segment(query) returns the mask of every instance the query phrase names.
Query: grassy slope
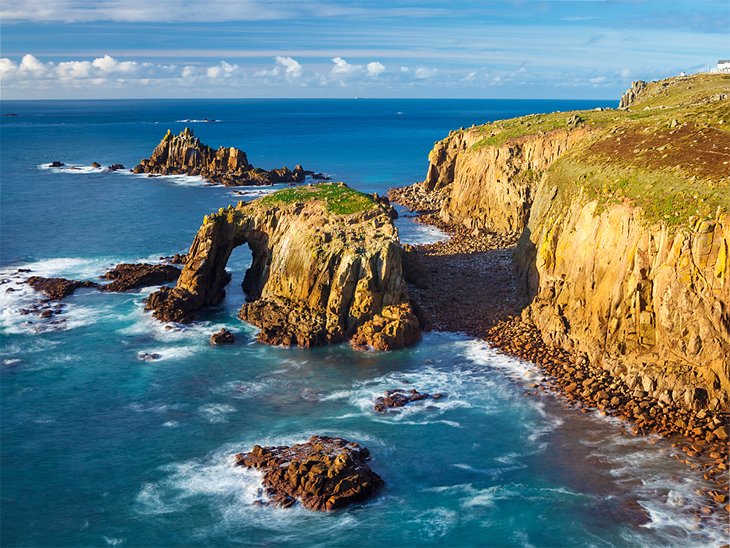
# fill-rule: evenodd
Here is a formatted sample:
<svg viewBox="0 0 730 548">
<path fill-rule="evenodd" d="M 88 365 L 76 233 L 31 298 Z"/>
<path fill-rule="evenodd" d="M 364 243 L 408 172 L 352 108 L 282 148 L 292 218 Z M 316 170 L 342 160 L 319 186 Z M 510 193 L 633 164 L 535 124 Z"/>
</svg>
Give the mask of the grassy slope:
<svg viewBox="0 0 730 548">
<path fill-rule="evenodd" d="M 595 130 L 594 135 L 558 161 L 548 170 L 546 182 L 556 186 L 567 202 L 580 188 L 588 198 L 598 200 L 600 206 L 612 203 L 627 202 L 642 207 L 649 221 L 663 221 L 671 225 L 683 223 L 692 217 L 711 218 L 720 210 L 730 213 L 730 75 L 702 74 L 690 77 L 670 79 L 649 84 L 629 110 L 580 111 L 535 115 L 500 121 L 477 128 L 485 136 L 473 147 L 498 146 L 521 137 L 567 128 L 567 120 L 575 114 Z M 718 100 L 718 94 L 728 94 L 728 99 Z"/>
<path fill-rule="evenodd" d="M 341 183 L 321 183 L 321 184 L 293 187 L 278 191 L 260 199 L 260 203 L 264 205 L 283 204 L 288 204 L 300 202 L 317 201 L 323 202 L 329 212 L 340 215 L 346 215 L 370 209 L 376 205 L 371 196 L 350 188 Z"/>
</svg>

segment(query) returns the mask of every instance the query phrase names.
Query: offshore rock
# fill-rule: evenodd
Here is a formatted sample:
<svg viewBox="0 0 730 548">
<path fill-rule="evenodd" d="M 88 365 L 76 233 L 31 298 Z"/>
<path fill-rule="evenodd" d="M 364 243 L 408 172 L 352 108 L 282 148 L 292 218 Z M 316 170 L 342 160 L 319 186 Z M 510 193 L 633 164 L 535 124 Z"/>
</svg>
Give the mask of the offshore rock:
<svg viewBox="0 0 730 548">
<path fill-rule="evenodd" d="M 60 300 L 72 294 L 79 288 L 98 288 L 99 284 L 89 281 L 83 281 L 71 280 L 63 278 L 49 278 L 37 276 L 32 276 L 27 279 L 27 283 L 34 289 L 43 293 L 51 300 Z"/>
<path fill-rule="evenodd" d="M 374 406 L 374 410 L 380 413 L 384 413 L 391 409 L 403 407 L 413 402 L 429 399 L 437 400 L 446 396 L 444 394 L 438 393 L 431 395 L 427 393 L 421 393 L 414 389 L 409 390 L 401 389 L 387 390 L 383 396 L 377 398 Z"/>
<path fill-rule="evenodd" d="M 384 482 L 368 465 L 369 451 L 357 443 L 340 438 L 313 435 L 307 442 L 293 446 L 263 447 L 256 445 L 251 452 L 236 454 L 236 465 L 263 471 L 263 484 L 271 502 L 281 507 L 289 507 L 298 502 L 308 510 L 331 511 L 364 500 L 373 495 Z"/>
<path fill-rule="evenodd" d="M 217 151 L 201 142 L 188 127 L 178 135 L 173 135 L 169 130 L 155 149 L 149 159 L 144 159 L 131 170 L 136 174 L 179 175 L 192 175 L 201 176 L 211 182 L 228 186 L 253 185 L 268 185 L 276 183 L 296 183 L 304 181 L 307 175 L 315 177 L 321 175 L 305 170 L 298 164 L 293 171 L 286 167 L 269 171 L 253 167 L 248 161 L 246 153 L 234 147 L 220 147 Z"/>
<path fill-rule="evenodd" d="M 180 274 L 180 270 L 174 266 L 166 265 L 140 264 L 129 264 L 123 263 L 118 265 L 100 277 L 103 279 L 113 280 L 110 284 L 98 286 L 102 291 L 118 292 L 127 291 L 147 286 L 164 284 L 176 280 Z"/>
<path fill-rule="evenodd" d="M 187 262 L 175 288 L 163 288 L 150 296 L 146 305 L 160 321 L 190 322 L 198 310 L 218 304 L 225 294 L 225 287 L 230 277 L 224 269 L 233 248 L 246 243 L 252 251 L 253 261 L 244 278 L 243 287 L 249 300 L 241 309 L 238 317 L 261 328 L 259 340 L 268 344 L 306 347 L 340 342 L 351 339 L 358 345 L 382 349 L 395 349 L 415 343 L 420 339 L 420 328 L 409 302 L 409 294 L 403 274 L 403 252 L 386 206 L 341 184 L 325 184 L 286 190 L 206 216 L 191 246 Z M 342 204 L 358 203 L 356 210 L 340 211 Z M 289 201 L 290 192 L 298 193 Z"/>
<path fill-rule="evenodd" d="M 210 336 L 210 343 L 214 345 L 224 345 L 233 344 L 235 341 L 235 336 L 228 329 L 222 328 L 222 329 Z"/>
</svg>

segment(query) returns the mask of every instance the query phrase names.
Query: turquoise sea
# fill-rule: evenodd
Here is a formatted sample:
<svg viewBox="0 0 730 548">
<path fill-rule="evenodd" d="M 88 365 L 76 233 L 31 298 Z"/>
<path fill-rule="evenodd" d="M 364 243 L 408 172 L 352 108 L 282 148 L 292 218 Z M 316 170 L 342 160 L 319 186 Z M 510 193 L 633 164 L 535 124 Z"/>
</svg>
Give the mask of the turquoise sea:
<svg viewBox="0 0 730 548">
<path fill-rule="evenodd" d="M 204 546 L 223 545 L 380 546 L 384 545 L 509 546 L 710 546 L 724 543 L 721 524 L 698 520 L 695 490 L 704 485 L 700 474 L 679 463 L 664 440 L 631 437 L 617 421 L 564 409 L 558 397 L 524 395 L 540 375 L 531 365 L 499 354 L 483 342 L 452 333 L 430 333 L 415 348 L 387 353 L 357 352 L 344 345 L 309 350 L 273 348 L 255 342 L 256 330 L 235 318 L 243 299 L 239 286 L 251 255 L 239 247 L 228 266 L 233 276 L 225 302 L 191 326 L 167 329 L 143 311 L 142 301 L 149 292 L 110 295 L 84 289 L 68 299 L 60 325 L 21 312 L 40 297 L 21 282 L 32 274 L 93 279 L 118 262 L 148 260 L 186 250 L 205 214 L 241 199 L 232 189 L 208 186 L 193 177 L 151 178 L 88 168 L 90 163 L 133 165 L 149 154 L 168 128 L 176 132 L 189 125 L 205 144 L 241 147 L 254 165 L 271 168 L 300 163 L 370 193 L 422 179 L 432 144 L 457 127 L 534 112 L 616 105 L 606 102 L 481 100 L 385 100 L 179 101 L 1 102 L 0 137 L 0 384 L 0 543 L 4 546 Z M 387 485 L 370 503 L 329 514 L 252 506 L 259 482 L 256 473 L 234 468 L 232 455 L 256 444 L 290 444 L 316 434 L 337 435 L 365 444 L 372 453 L 372 466 Z M 448 394 L 448 398 L 383 417 L 372 410 L 373 399 L 386 389 L 404 386 Z M 443 234 L 402 217 L 397 223 L 404 242 L 432 242 Z M 207 337 L 223 325 L 236 332 L 236 345 L 211 348 Z M 82 169 L 47 169 L 53 159 Z M 268 189 L 242 189 L 250 200 Z M 158 353 L 160 360 L 142 361 L 142 352 Z"/>
</svg>

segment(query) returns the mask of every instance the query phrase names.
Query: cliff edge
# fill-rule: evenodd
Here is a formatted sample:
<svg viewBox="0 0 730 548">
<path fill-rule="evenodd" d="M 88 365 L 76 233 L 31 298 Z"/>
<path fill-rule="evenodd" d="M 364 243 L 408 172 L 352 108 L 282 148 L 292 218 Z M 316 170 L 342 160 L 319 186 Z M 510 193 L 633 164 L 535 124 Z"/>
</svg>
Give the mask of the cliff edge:
<svg viewBox="0 0 730 548">
<path fill-rule="evenodd" d="M 546 344 L 565 350 L 628 387 L 628 392 L 680 407 L 724 410 L 730 402 L 730 85 L 730 76 L 719 74 L 702 74 L 648 83 L 636 82 L 621 100 L 621 110 L 604 109 L 527 116 L 455 131 L 433 148 L 425 181 L 393 192 L 391 197 L 416 209 L 435 212 L 441 223 L 474 233 L 497 233 L 515 240 L 515 266 L 523 319 L 538 328 Z"/>
<path fill-rule="evenodd" d="M 227 208 L 206 217 L 191 246 L 183 272 L 174 288 L 163 288 L 150 296 L 146 305 L 160 321 L 189 322 L 200 309 L 217 304 L 224 296 L 229 277 L 224 269 L 232 250 L 245 243 L 251 248 L 253 260 L 242 284 L 249 300 L 241 309 L 238 317 L 262 328 L 258 339 L 269 344 L 312 346 L 351 340 L 354 346 L 367 346 L 384 350 L 407 346 L 420 340 L 420 327 L 411 307 L 402 268 L 403 254 L 388 206 L 373 198 L 339 183 L 297 187 L 280 191 L 255 201 Z"/>
</svg>

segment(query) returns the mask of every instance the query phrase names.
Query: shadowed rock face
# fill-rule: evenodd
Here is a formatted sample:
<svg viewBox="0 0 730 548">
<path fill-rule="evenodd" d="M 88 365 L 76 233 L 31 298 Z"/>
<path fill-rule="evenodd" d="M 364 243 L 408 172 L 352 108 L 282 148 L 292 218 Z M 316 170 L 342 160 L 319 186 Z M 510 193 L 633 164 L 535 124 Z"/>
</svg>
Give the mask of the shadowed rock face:
<svg viewBox="0 0 730 548">
<path fill-rule="evenodd" d="M 320 202 L 277 203 L 254 201 L 207 216 L 191 246 L 187 263 L 174 289 L 163 288 L 149 297 L 147 307 L 162 321 L 189 322 L 200 309 L 218 304 L 225 294 L 225 286 L 230 279 L 224 268 L 233 249 L 246 242 L 252 250 L 253 260 L 242 284 L 249 300 L 241 309 L 238 317 L 262 328 L 258 339 L 265 343 L 308 347 L 352 339 L 357 345 L 386 350 L 407 346 L 420 340 L 420 326 L 411 308 L 402 269 L 403 252 L 386 207 L 374 202 L 365 210 L 350 214 L 333 214 Z"/>
<path fill-rule="evenodd" d="M 149 159 L 144 159 L 131 170 L 135 173 L 143 173 L 165 175 L 183 174 L 190 175 L 199 175 L 212 182 L 228 186 L 251 185 L 267 185 L 277 183 L 303 182 L 306 175 L 317 175 L 312 172 L 306 171 L 298 164 L 293 171 L 286 167 L 269 171 L 254 167 L 249 163 L 245 152 L 233 147 L 220 147 L 217 151 L 201 142 L 188 127 L 177 136 L 168 131 Z"/>
<path fill-rule="evenodd" d="M 264 473 L 263 484 L 272 503 L 288 508 L 298 501 L 303 507 L 314 510 L 329 511 L 369 498 L 384 482 L 368 465 L 369 450 L 345 439 L 322 436 L 312 436 L 307 442 L 289 447 L 267 447 L 255 446 L 250 453 L 236 454 L 236 465 L 260 470 Z"/>
</svg>

